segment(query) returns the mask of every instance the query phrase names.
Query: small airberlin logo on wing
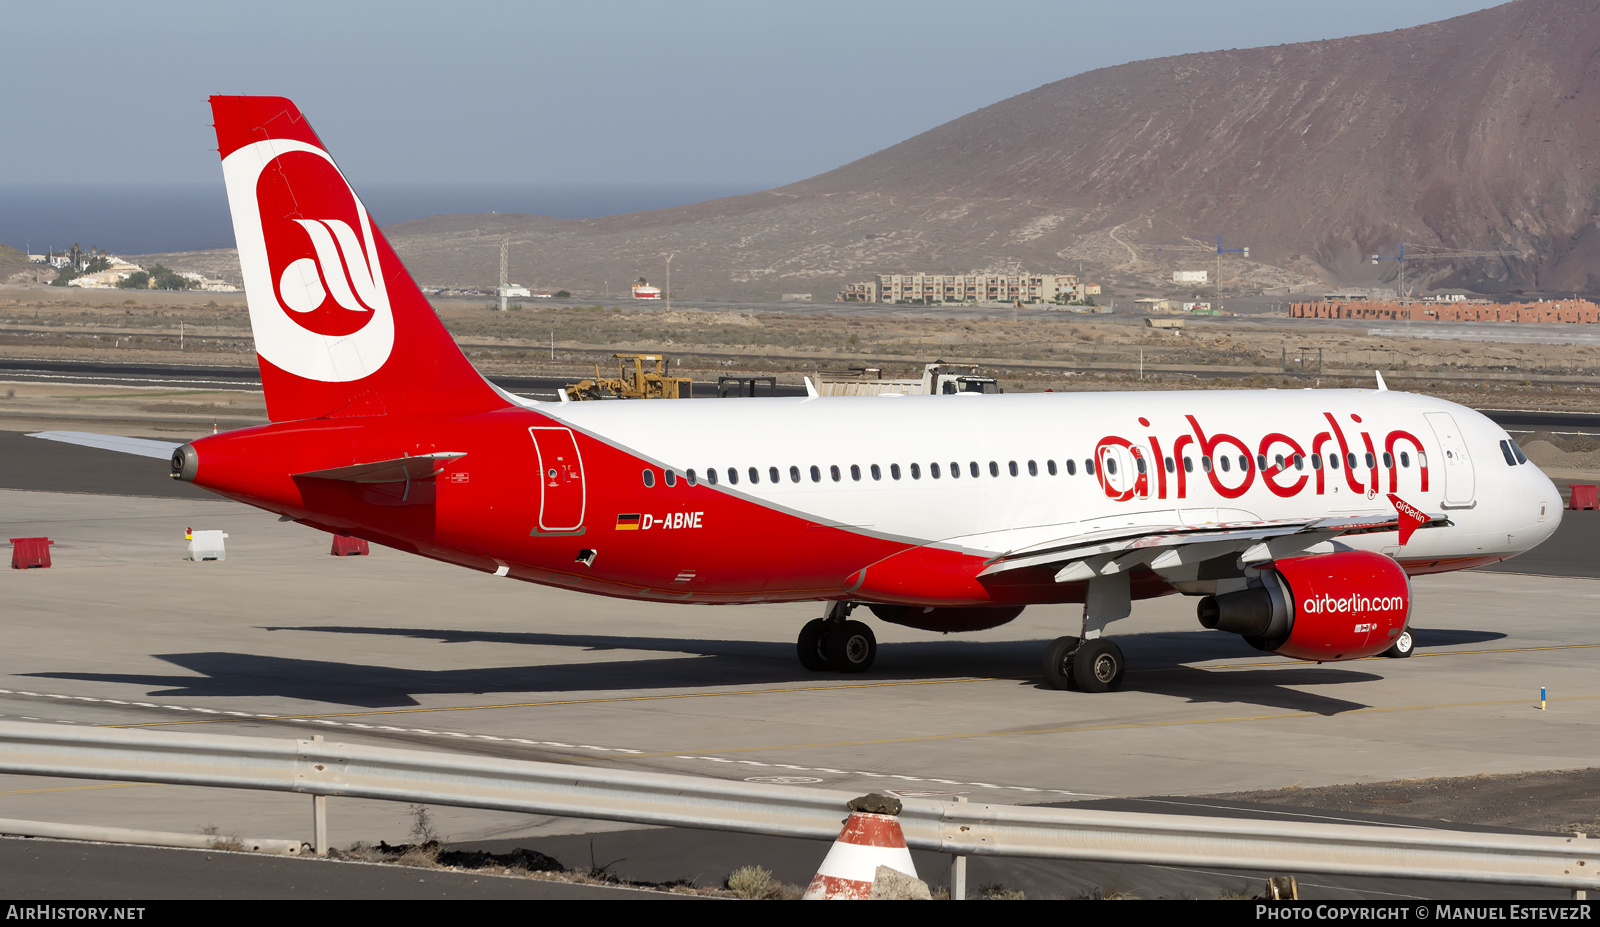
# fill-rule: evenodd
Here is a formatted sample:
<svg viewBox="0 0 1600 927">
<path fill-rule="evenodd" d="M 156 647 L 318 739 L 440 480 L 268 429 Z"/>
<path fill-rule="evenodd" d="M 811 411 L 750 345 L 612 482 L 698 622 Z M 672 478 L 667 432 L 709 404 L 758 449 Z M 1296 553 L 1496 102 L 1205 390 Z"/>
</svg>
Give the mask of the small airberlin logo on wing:
<svg viewBox="0 0 1600 927">
<path fill-rule="evenodd" d="M 244 146 L 225 157 L 223 165 L 257 351 L 263 359 L 296 376 L 324 382 L 351 382 L 372 375 L 386 363 L 394 346 L 394 323 L 372 224 L 367 212 L 325 151 L 302 141 L 270 138 Z"/>
</svg>

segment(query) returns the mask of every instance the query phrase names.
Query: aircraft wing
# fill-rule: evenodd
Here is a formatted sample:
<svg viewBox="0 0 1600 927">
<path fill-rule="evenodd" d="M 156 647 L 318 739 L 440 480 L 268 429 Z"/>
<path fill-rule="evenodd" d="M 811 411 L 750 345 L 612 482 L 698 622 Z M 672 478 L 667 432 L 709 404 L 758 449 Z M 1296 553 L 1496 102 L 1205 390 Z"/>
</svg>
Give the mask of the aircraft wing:
<svg viewBox="0 0 1600 927">
<path fill-rule="evenodd" d="M 1399 516 L 1366 515 L 1214 525 L 1203 527 L 1133 528 L 1043 543 L 996 557 L 978 574 L 979 578 L 1025 568 L 1057 567 L 1056 582 L 1071 582 L 1128 571 L 1144 565 L 1161 572 L 1236 552 L 1244 564 L 1265 562 L 1306 552 L 1313 546 L 1343 535 L 1398 530 Z M 1452 524 L 1445 516 L 1432 514 L 1421 527 L 1444 527 Z"/>
<path fill-rule="evenodd" d="M 71 431 L 48 431 L 27 435 L 32 437 L 147 457 L 169 460 L 176 449 L 182 446 L 181 442 L 173 442 Z"/>
</svg>

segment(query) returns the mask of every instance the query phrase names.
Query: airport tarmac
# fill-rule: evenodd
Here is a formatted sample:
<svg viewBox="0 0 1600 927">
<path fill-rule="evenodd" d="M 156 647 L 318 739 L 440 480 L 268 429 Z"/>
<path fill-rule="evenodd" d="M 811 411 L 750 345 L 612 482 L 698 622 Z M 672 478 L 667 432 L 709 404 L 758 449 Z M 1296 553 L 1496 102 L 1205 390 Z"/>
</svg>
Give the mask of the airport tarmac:
<svg viewBox="0 0 1600 927">
<path fill-rule="evenodd" d="M 943 637 L 874 622 L 881 644 L 878 665 L 862 678 L 803 672 L 794 657 L 794 633 L 818 605 L 706 607 L 605 599 L 509 581 L 375 547 L 370 558 L 331 558 L 327 535 L 230 502 L 188 494 L 149 497 L 57 491 L 71 472 L 61 464 L 30 490 L 0 490 L 5 537 L 53 537 L 53 568 L 0 573 L 7 648 L 0 665 L 0 716 L 7 720 L 288 737 L 314 732 L 332 740 L 862 790 L 905 788 L 963 793 L 975 801 L 1033 803 L 1219 793 L 1594 766 L 1599 563 L 1569 568 L 1575 550 L 1594 551 L 1600 513 L 1571 513 L 1547 547 L 1504 565 L 1527 573 L 1468 572 L 1415 579 L 1416 657 L 1317 666 L 1257 653 L 1230 636 L 1198 628 L 1191 600 L 1176 597 L 1137 603 L 1134 617 L 1111 627 L 1131 666 L 1123 691 L 1099 695 L 1043 689 L 1037 668 L 1044 643 L 1076 626 L 1077 607 L 1030 608 L 1018 621 L 987 632 Z M 0 817 L 261 837 L 310 838 L 310 802 L 297 795 L 0 776 Z M 436 826 L 455 844 L 622 831 L 629 825 L 437 807 Z M 333 842 L 405 842 L 413 821 L 403 805 L 336 799 L 329 803 Z M 183 562 L 184 528 L 227 530 L 227 561 Z M 159 461 L 111 456 L 128 466 L 114 485 L 173 487 Z M 1548 710 L 1537 709 L 1540 686 L 1551 695 Z"/>
</svg>

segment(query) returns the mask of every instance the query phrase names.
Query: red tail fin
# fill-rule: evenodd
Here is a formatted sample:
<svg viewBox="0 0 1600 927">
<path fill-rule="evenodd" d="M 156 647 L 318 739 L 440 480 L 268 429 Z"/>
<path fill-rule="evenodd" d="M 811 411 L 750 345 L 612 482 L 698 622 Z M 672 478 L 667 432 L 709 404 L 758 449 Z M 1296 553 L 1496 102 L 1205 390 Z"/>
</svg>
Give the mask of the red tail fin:
<svg viewBox="0 0 1600 927">
<path fill-rule="evenodd" d="M 269 415 L 274 422 L 345 415 L 419 414 L 480 411 L 509 404 L 468 363 L 294 103 L 282 97 L 211 97 L 211 103 Z"/>
</svg>

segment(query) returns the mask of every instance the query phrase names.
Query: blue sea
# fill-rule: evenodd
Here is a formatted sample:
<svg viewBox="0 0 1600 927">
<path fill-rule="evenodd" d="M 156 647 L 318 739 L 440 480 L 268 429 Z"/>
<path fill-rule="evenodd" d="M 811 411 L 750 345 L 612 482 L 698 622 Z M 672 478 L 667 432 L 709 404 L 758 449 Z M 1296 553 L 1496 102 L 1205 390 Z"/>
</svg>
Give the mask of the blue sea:
<svg viewBox="0 0 1600 927">
<path fill-rule="evenodd" d="M 225 193 L 220 178 L 216 183 L 121 185 L 99 184 L 0 184 L 0 243 L 36 253 L 78 245 L 126 255 L 233 247 L 234 242 Z M 675 184 L 477 184 L 378 184 L 363 184 L 358 191 L 374 219 L 382 226 L 435 215 L 497 212 L 534 214 L 565 218 L 586 218 L 670 207 L 768 189 L 776 184 L 679 183 Z"/>
</svg>

